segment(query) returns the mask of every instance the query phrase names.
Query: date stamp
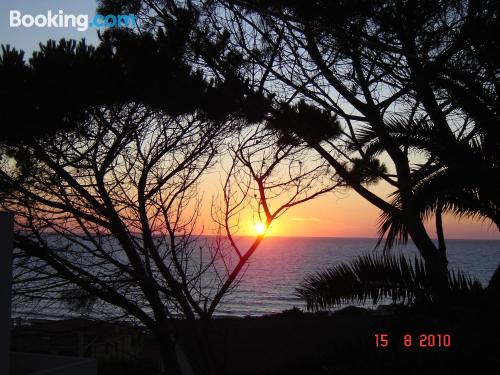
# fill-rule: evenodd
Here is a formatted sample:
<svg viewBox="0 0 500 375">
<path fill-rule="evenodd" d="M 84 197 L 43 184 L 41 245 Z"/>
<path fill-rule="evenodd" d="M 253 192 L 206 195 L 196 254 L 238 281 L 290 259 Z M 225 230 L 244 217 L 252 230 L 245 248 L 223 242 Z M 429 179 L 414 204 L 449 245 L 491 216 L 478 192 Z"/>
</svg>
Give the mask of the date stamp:
<svg viewBox="0 0 500 375">
<path fill-rule="evenodd" d="M 410 348 L 414 347 L 419 348 L 451 348 L 451 334 L 438 333 L 408 334 L 410 333 L 405 334 L 401 337 L 394 338 L 386 333 L 376 333 L 374 336 L 374 343 L 376 348 L 386 348 L 392 345 L 401 345 L 406 348 Z"/>
</svg>

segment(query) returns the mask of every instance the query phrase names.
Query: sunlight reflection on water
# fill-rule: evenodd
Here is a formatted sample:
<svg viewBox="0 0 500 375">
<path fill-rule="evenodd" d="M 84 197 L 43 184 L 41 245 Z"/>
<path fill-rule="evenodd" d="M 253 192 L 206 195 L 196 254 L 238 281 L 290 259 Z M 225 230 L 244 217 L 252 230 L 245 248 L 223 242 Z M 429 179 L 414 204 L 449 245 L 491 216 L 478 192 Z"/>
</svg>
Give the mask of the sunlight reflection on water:
<svg viewBox="0 0 500 375">
<path fill-rule="evenodd" d="M 312 238 L 270 237 L 265 239 L 252 258 L 241 282 L 229 295 L 225 297 L 216 312 L 215 316 L 255 316 L 283 311 L 294 307 L 305 308 L 305 304 L 294 295 L 294 291 L 306 275 L 353 259 L 357 256 L 369 252 L 382 250 L 374 250 L 376 240 L 367 238 Z M 485 286 L 500 261 L 500 241 L 486 240 L 447 240 L 450 268 L 459 269 L 478 279 Z M 26 306 L 18 306 L 12 316 L 32 316 L 43 315 L 47 317 L 60 317 L 75 315 L 68 311 L 42 311 Z M 417 250 L 410 244 L 404 248 L 393 250 L 413 257 Z M 240 238 L 241 248 L 251 243 L 253 238 Z M 105 308 L 115 309 L 112 305 Z M 117 311 L 110 311 L 111 316 Z"/>
<path fill-rule="evenodd" d="M 268 237 L 262 244 L 252 258 L 244 278 L 236 290 L 224 300 L 217 312 L 221 315 L 260 315 L 273 312 L 279 312 L 296 306 L 303 309 L 305 307 L 303 302 L 294 297 L 294 289 L 306 275 L 352 259 L 367 252 L 375 251 L 376 239 L 344 238 L 288 238 Z M 450 268 L 458 268 L 475 277 L 485 286 L 500 261 L 500 241 L 480 240 L 447 240 Z M 413 256 L 416 252 L 414 245 L 410 244 L 405 247 L 394 251 L 401 251 L 405 254 Z"/>
</svg>

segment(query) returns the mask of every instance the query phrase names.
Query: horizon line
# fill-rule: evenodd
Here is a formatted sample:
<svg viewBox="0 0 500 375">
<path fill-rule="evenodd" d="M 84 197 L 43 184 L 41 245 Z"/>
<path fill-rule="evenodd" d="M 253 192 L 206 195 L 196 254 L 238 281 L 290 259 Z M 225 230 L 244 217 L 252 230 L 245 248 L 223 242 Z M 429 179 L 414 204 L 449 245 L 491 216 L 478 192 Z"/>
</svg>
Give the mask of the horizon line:
<svg viewBox="0 0 500 375">
<path fill-rule="evenodd" d="M 370 236 L 309 236 L 305 235 L 301 236 L 293 235 L 267 235 L 263 238 L 298 238 L 302 239 L 306 238 L 315 239 L 363 239 L 378 240 L 378 237 Z M 458 240 L 475 241 L 499 241 L 500 243 L 500 238 L 448 238 L 444 241 L 454 241 Z M 217 234 L 201 233 L 191 233 L 191 236 L 196 237 L 214 237 L 218 236 Z M 258 236 L 247 234 L 237 234 L 232 237 L 245 238 L 255 238 Z M 437 241 L 438 239 L 434 237 L 430 237 L 432 241 Z M 112 235 L 109 233 L 101 233 L 101 235 Z M 131 233 L 140 236 L 140 232 L 135 233 Z M 58 233 L 51 233 L 47 232 L 46 234 L 60 234 Z M 413 242 L 410 238 L 407 242 Z M 226 235 L 221 237 L 227 237 Z"/>
<path fill-rule="evenodd" d="M 367 239 L 378 240 L 378 237 L 368 236 L 311 236 L 303 235 L 305 236 L 289 235 L 267 235 L 263 238 L 300 238 L 323 239 Z M 448 238 L 444 241 L 457 240 L 484 241 L 500 241 L 500 238 L 497 239 L 493 238 Z M 249 235 L 245 235 L 236 235 L 233 237 L 245 237 L 254 238 L 257 236 Z M 195 234 L 198 236 L 208 236 L 213 237 L 218 235 L 215 234 Z M 432 240 L 438 240 L 437 238 L 431 237 Z M 408 242 L 412 242 L 411 238 Z"/>
</svg>

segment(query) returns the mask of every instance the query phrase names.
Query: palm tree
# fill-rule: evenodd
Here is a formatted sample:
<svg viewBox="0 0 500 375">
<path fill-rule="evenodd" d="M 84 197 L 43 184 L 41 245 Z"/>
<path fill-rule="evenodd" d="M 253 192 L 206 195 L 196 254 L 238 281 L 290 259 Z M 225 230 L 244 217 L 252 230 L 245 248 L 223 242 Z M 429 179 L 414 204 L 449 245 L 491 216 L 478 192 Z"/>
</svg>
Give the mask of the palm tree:
<svg viewBox="0 0 500 375">
<path fill-rule="evenodd" d="M 358 257 L 350 263 L 344 263 L 329 269 L 307 276 L 296 290 L 296 295 L 306 301 L 308 310 L 321 310 L 347 303 L 358 303 L 365 304 L 369 299 L 375 304 L 389 297 L 394 303 L 399 302 L 412 304 L 418 301 L 432 303 L 440 300 L 444 297 L 462 299 L 479 295 L 484 290 L 478 281 L 465 275 L 460 271 L 448 273 L 447 295 L 443 296 L 441 289 L 438 294 L 434 293 L 433 284 L 422 260 L 416 258 L 412 261 L 401 255 L 375 255 L 367 254 Z"/>
<path fill-rule="evenodd" d="M 392 118 L 388 123 L 391 135 L 404 149 L 424 154 L 428 160 L 425 164 L 417 165 L 413 171 L 413 201 L 424 219 L 429 219 L 432 215 L 436 215 L 436 223 L 439 227 L 442 213 L 449 212 L 460 218 L 465 217 L 470 218 L 489 219 L 500 229 L 500 160 L 498 146 L 495 142 L 491 142 L 485 134 L 470 133 L 465 136 L 458 136 L 454 144 L 445 144 L 434 126 L 424 119 L 417 121 L 405 122 L 397 118 Z M 402 217 L 383 212 L 379 221 L 379 243 L 385 240 L 384 249 L 389 249 L 397 242 L 407 242 L 408 234 Z M 383 146 L 378 138 L 372 131 L 364 130 L 359 135 L 359 140 L 368 156 L 373 158 L 384 151 Z M 397 207 L 401 205 L 399 191 L 393 194 L 393 204 Z M 438 236 L 442 233 L 442 228 L 437 228 Z M 444 248 L 444 238 L 440 244 Z"/>
</svg>

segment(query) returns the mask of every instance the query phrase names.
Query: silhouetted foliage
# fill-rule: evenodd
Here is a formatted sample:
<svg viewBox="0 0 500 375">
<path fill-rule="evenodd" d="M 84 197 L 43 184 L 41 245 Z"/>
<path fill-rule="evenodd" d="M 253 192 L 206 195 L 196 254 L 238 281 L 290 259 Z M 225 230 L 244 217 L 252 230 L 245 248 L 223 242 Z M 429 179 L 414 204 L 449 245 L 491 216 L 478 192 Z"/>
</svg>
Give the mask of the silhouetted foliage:
<svg viewBox="0 0 500 375">
<path fill-rule="evenodd" d="M 430 272 L 442 275 L 438 279 L 445 284 L 446 258 L 441 214 L 449 213 L 460 216 L 487 218 L 498 224 L 500 183 L 497 178 L 500 149 L 499 135 L 500 121 L 498 41 L 482 31 L 482 23 L 491 33 L 500 30 L 499 9 L 495 1 L 402 2 L 389 0 L 373 1 L 324 1 L 308 2 L 294 1 L 229 0 L 216 2 L 227 16 L 218 18 L 231 35 L 229 45 L 260 71 L 248 73 L 250 81 L 276 95 L 275 106 L 279 110 L 282 101 L 306 100 L 309 105 L 335 114 L 342 123 L 342 134 L 330 143 L 295 132 L 298 137 L 320 153 L 344 179 L 346 183 L 383 212 L 380 221 L 380 234 L 386 249 L 411 238 L 428 264 Z M 393 187 L 392 197 L 381 197 L 368 187 L 372 177 Z M 434 245 L 423 222 L 435 216 L 440 245 Z M 379 156 L 390 162 L 387 168 L 379 167 Z M 289 137 L 287 141 L 297 143 L 297 137 Z M 210 13 L 201 3 L 196 3 L 198 7 Z M 294 132 L 293 124 L 285 127 Z"/>
<path fill-rule="evenodd" d="M 211 120 L 220 121 L 230 115 L 248 118 L 255 122 L 261 121 L 263 114 L 257 114 L 255 103 L 263 99 L 259 94 L 246 95 L 237 82 L 222 81 L 215 79 L 207 80 L 202 71 L 186 64 L 186 33 L 189 33 L 189 25 L 176 25 L 165 30 L 160 28 L 154 36 L 148 33 L 137 34 L 124 30 L 109 30 L 102 35 L 102 42 L 96 47 L 87 45 L 84 41 L 62 40 L 58 43 L 51 41 L 40 45 L 40 50 L 34 52 L 28 63 L 24 59 L 24 53 L 8 46 L 3 46 L 0 58 L 0 109 L 5 130 L 0 137 L 1 142 L 29 141 L 30 138 L 53 134 L 58 131 L 76 130 L 76 124 L 85 122 L 86 112 L 94 106 L 120 104 L 131 102 L 141 103 L 151 108 L 160 109 L 176 116 L 198 111 Z M 246 100 L 253 101 L 252 105 L 247 105 Z"/>
<path fill-rule="evenodd" d="M 421 303 L 432 303 L 436 298 L 443 299 L 442 290 L 437 296 L 434 292 L 432 279 L 423 262 L 416 257 L 412 262 L 403 256 L 389 255 L 378 256 L 369 254 L 358 257 L 350 263 L 344 263 L 308 276 L 296 290 L 297 295 L 306 301 L 308 310 L 318 310 L 338 306 L 347 303 L 365 303 L 369 300 L 376 304 L 389 297 L 393 303 L 400 302 L 411 304 L 417 301 Z M 477 296 L 481 293 L 483 289 L 478 281 L 467 276 L 460 272 L 449 272 L 448 277 L 446 297 L 453 297 L 456 301 Z"/>
<path fill-rule="evenodd" d="M 163 359 L 175 371 L 175 352 L 177 333 L 169 320 L 182 316 L 192 321 L 197 317 L 207 324 L 224 296 L 238 284 L 251 256 L 257 249 L 264 236 L 259 234 L 248 248 L 233 241 L 240 213 L 250 207 L 267 227 L 288 209 L 334 189 L 338 184 L 332 173 L 321 163 L 303 165 L 307 147 L 292 147 L 279 142 L 275 132 L 258 123 L 269 121 L 270 96 L 256 90 L 249 92 L 239 75 L 240 62 L 236 55 L 225 55 L 232 74 L 223 78 L 209 73 L 196 63 L 197 50 L 188 43 L 196 18 L 192 13 L 179 12 L 179 19 L 149 33 L 109 30 L 101 35 L 101 43 L 95 47 L 73 41 L 47 42 L 26 63 L 21 52 L 5 48 L 1 63 L 1 79 L 10 79 L 15 68 L 22 72 L 8 84 L 26 83 L 26 87 L 13 96 L 2 86 L 4 121 L 20 124 L 0 139 L 3 158 L 0 163 L 1 206 L 16 214 L 16 298 L 38 302 L 64 303 L 77 310 L 114 306 L 150 329 L 159 340 Z M 202 204 L 199 182 L 222 153 L 233 165 L 224 177 L 223 198 L 212 202 L 212 213 L 218 236 L 211 239 L 201 238 L 196 232 L 204 229 L 197 222 Z M 209 350 L 204 344 L 203 332 L 194 332 L 200 341 L 193 365 L 210 367 Z M 309 113 L 311 118 L 331 122 L 333 135 L 337 125 L 335 118 L 302 105 L 289 109 Z M 224 49 L 224 37 L 218 46 L 199 46 L 218 54 Z M 277 197 L 282 201 L 271 205 Z M 222 233 L 230 240 L 221 239 Z"/>
<path fill-rule="evenodd" d="M 182 1 L 166 0 L 100 0 L 100 13 L 136 13 L 142 31 L 108 31 L 102 34 L 102 42 L 97 48 L 73 41 L 47 42 L 26 62 L 22 53 L 5 46 L 0 57 L 0 107 L 5 131 L 0 137 L 3 150 L 18 161 L 15 172 L 16 183 L 6 187 L 6 194 L 16 189 L 30 205 L 33 197 L 19 187 L 43 177 L 50 188 L 61 180 L 61 176 L 33 175 L 33 170 L 44 170 L 46 158 L 40 163 L 30 146 L 37 146 L 36 153 L 43 156 L 44 135 L 57 136 L 64 130 L 68 137 L 87 136 L 88 115 L 105 109 L 111 113 L 129 103 L 176 118 L 191 115 L 203 123 L 220 124 L 227 119 L 236 120 L 230 130 L 240 130 L 243 124 L 262 122 L 270 127 L 269 137 L 278 136 L 276 160 L 280 160 L 280 151 L 308 148 L 317 152 L 347 185 L 381 210 L 380 237 L 387 249 L 412 238 L 426 264 L 393 258 L 366 258 L 332 271 L 327 277 L 309 280 L 323 287 L 328 278 L 346 287 L 325 298 L 325 304 L 389 296 L 397 300 L 437 294 L 434 286 L 440 284 L 439 293 L 474 289 L 477 285 L 460 274 L 453 276 L 448 273 L 441 213 L 492 219 L 498 226 L 500 118 L 499 84 L 500 42 L 491 36 L 500 33 L 499 9 L 496 1 L 427 1 L 357 0 L 353 1 L 247 0 Z M 440 244 L 434 245 L 423 221 L 434 216 Z M 370 185 L 381 181 L 393 189 L 390 197 L 380 196 Z M 252 162 L 237 154 L 236 161 L 252 168 Z M 35 186 L 44 194 L 47 187 L 39 181 Z M 69 194 L 66 204 L 79 194 Z M 79 178 L 80 169 L 75 162 L 75 173 Z"/>
</svg>

